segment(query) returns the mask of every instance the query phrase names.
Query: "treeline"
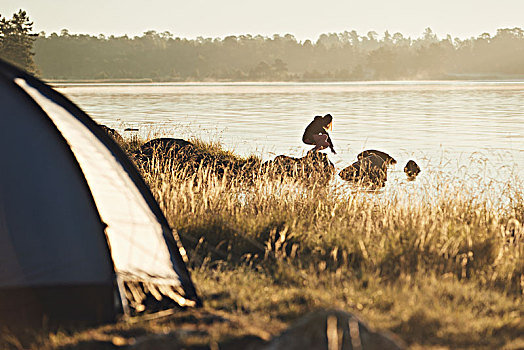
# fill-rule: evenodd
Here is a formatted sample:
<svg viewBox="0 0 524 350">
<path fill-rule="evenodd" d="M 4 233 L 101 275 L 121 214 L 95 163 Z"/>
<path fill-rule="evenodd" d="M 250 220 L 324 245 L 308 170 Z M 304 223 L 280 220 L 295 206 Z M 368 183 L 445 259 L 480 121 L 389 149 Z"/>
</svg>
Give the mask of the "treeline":
<svg viewBox="0 0 524 350">
<path fill-rule="evenodd" d="M 199 38 L 192 40 L 175 37 L 171 33 L 150 31 L 136 37 L 71 34 L 66 30 L 48 35 L 41 33 L 37 36 L 31 33 L 32 25 L 26 13 L 21 10 L 9 20 L 0 16 L 0 56 L 38 74 L 46 79 L 71 80 L 116 79 L 167 81 L 336 81 L 369 80 L 500 78 L 515 78 L 524 77 L 524 32 L 521 28 L 499 29 L 493 37 L 488 32 L 465 40 L 450 37 L 438 38 L 428 27 L 420 38 L 412 39 L 399 33 L 390 34 L 387 30 L 382 36 L 372 31 L 363 36 L 355 31 L 339 33 L 322 34 L 315 43 L 309 40 L 299 41 L 289 34 L 270 37 L 246 35 L 217 38 Z"/>
<path fill-rule="evenodd" d="M 434 79 L 473 78 L 510 78 L 524 75 L 524 32 L 521 28 L 501 29 L 492 37 L 487 33 L 467 40 L 453 39 L 449 36 L 440 40 L 428 27 L 421 37 L 416 39 L 406 38 L 400 33 L 378 35 L 375 31 L 363 36 L 354 31 L 341 33 L 322 34 L 315 43 L 308 40 L 301 42 L 291 35 L 267 37 L 246 35 L 221 38 L 198 38 L 194 40 L 173 37 L 169 32 L 160 33 L 149 31 L 135 38 L 109 36 L 72 35 L 67 30 L 47 36 L 41 32 L 35 43 L 35 61 L 43 77 L 49 79 L 142 79 L 147 78 L 157 81 L 327 81 L 360 80 Z"/>
</svg>

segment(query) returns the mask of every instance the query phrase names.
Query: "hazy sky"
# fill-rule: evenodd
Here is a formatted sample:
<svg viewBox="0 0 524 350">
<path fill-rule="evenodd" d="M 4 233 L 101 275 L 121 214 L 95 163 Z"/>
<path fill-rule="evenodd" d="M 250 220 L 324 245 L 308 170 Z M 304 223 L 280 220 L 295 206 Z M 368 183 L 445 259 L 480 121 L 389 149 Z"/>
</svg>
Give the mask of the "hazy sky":
<svg viewBox="0 0 524 350">
<path fill-rule="evenodd" d="M 406 36 L 419 37 L 427 26 L 441 37 L 450 34 L 454 37 L 467 38 L 487 32 L 494 34 L 498 28 L 524 27 L 524 0 L 442 0 L 436 1 L 418 0 L 231 0 L 0 0 L 0 14 L 10 18 L 14 12 L 21 8 L 27 11 L 37 32 L 44 31 L 48 34 L 67 28 L 71 33 L 129 35 L 141 35 L 145 30 L 169 31 L 176 36 L 189 38 L 204 37 L 223 37 L 228 35 L 251 34 L 271 35 L 292 33 L 300 40 L 310 39 L 315 40 L 323 33 L 357 30 L 362 36 L 372 29 L 382 35 L 385 30 L 400 32 Z"/>
</svg>

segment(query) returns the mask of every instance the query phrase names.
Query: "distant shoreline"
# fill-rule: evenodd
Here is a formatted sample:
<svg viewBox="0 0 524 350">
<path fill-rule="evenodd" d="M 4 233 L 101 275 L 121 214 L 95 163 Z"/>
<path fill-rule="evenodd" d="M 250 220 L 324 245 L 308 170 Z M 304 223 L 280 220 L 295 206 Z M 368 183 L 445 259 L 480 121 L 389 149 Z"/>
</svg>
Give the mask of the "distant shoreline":
<svg viewBox="0 0 524 350">
<path fill-rule="evenodd" d="M 232 80 L 228 79 L 218 80 L 213 80 L 209 79 L 203 80 L 169 80 L 171 79 L 160 80 L 148 78 L 132 79 L 47 79 L 43 78 L 44 81 L 50 84 L 124 84 L 147 83 L 249 83 L 302 83 L 306 84 L 311 83 L 347 83 L 370 82 L 411 82 L 454 81 L 486 81 L 517 82 L 524 81 L 524 75 L 480 75 L 458 74 L 454 74 L 437 78 L 429 79 L 412 79 L 380 80 L 373 79 L 365 80 L 333 80 L 329 79 L 321 80 L 259 80 L 255 81 L 243 80 Z"/>
<path fill-rule="evenodd" d="M 50 84 L 71 83 L 87 84 L 100 83 L 152 83 L 157 82 L 152 79 L 147 78 L 139 79 L 48 79 L 42 78 L 45 82 Z"/>
</svg>

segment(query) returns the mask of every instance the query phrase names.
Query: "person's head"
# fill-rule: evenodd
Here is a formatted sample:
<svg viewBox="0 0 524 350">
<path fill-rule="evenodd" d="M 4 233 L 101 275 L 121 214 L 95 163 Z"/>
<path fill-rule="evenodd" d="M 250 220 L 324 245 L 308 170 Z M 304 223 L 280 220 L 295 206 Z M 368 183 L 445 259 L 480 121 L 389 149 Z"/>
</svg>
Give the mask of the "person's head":
<svg viewBox="0 0 524 350">
<path fill-rule="evenodd" d="M 332 118 L 331 114 L 326 114 L 323 118 L 322 116 L 323 125 L 324 129 L 331 129 L 332 127 L 332 122 L 333 116 Z"/>
</svg>

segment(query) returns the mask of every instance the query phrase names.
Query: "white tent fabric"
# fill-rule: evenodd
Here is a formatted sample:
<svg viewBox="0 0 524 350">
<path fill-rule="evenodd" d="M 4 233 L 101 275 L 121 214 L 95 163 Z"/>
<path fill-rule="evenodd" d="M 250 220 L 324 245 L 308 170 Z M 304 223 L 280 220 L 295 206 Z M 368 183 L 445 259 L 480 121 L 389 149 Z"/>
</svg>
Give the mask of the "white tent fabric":
<svg viewBox="0 0 524 350">
<path fill-rule="evenodd" d="M 127 278 L 136 278 L 137 280 L 164 279 L 166 284 L 180 283 L 177 275 L 173 268 L 170 254 L 165 243 L 163 228 L 128 175 L 110 151 L 80 122 L 62 107 L 44 96 L 37 90 L 28 85 L 24 80 L 19 78 L 15 82 L 26 91 L 42 108 L 57 127 L 70 146 L 84 174 L 103 222 L 107 225 L 106 232 L 109 242 L 113 260 L 117 274 L 125 274 Z"/>
</svg>

